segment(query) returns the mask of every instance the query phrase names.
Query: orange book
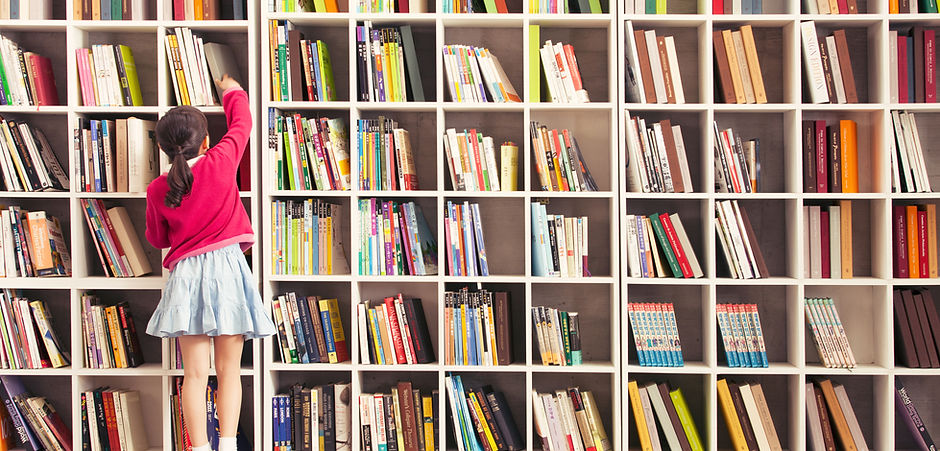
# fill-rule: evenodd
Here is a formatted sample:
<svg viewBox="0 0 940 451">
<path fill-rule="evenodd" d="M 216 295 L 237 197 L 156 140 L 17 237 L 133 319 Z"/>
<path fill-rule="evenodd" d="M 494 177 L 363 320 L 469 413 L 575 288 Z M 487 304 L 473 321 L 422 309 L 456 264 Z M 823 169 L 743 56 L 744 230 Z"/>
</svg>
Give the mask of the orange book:
<svg viewBox="0 0 940 451">
<path fill-rule="evenodd" d="M 892 14 L 899 14 L 899 4 L 898 0 L 890 0 L 888 1 L 889 5 L 889 13 Z"/>
<path fill-rule="evenodd" d="M 857 131 L 857 124 L 851 120 L 840 120 L 841 163 L 842 185 L 842 193 L 855 193 L 859 192 L 858 175 Z"/>
<path fill-rule="evenodd" d="M 203 20 L 203 5 L 201 0 L 197 0 L 195 1 L 194 2 L 194 19 L 197 20 Z"/>
<path fill-rule="evenodd" d="M 913 205 L 905 206 L 906 216 L 908 251 L 909 273 L 909 278 L 920 278 L 919 270 L 920 266 L 919 264 L 918 229 L 917 206 Z"/>
<path fill-rule="evenodd" d="M 842 445 L 842 449 L 849 451 L 858 451 L 851 433 L 848 422 L 841 407 L 836 395 L 831 381 L 826 379 L 819 382 L 819 386 L 828 407 L 832 421 L 836 434 Z"/>
<path fill-rule="evenodd" d="M 839 200 L 840 210 L 840 220 L 841 230 L 840 234 L 841 244 L 841 258 L 842 278 L 853 278 L 853 252 L 852 245 L 853 241 L 852 234 L 852 202 L 849 200 Z"/>
<path fill-rule="evenodd" d="M 30 243 L 29 244 L 29 252 L 34 270 L 38 273 L 42 274 L 51 269 L 55 269 L 55 265 L 50 244 L 49 229 L 48 222 L 44 211 L 37 211 L 26 214 L 28 223 Z"/>
</svg>

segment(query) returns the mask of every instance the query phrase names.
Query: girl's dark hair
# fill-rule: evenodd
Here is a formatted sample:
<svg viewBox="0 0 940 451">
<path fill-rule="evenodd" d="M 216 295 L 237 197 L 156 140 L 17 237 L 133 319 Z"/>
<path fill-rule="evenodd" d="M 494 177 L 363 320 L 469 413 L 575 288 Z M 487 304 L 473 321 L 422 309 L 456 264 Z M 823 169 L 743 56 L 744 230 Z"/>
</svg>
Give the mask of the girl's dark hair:
<svg viewBox="0 0 940 451">
<path fill-rule="evenodd" d="M 170 160 L 172 165 L 167 176 L 169 188 L 165 198 L 165 205 L 171 208 L 179 207 L 183 198 L 191 191 L 193 180 L 193 175 L 187 160 L 198 156 L 202 144 L 208 133 L 206 116 L 199 110 L 191 106 L 179 106 L 169 111 L 158 121 L 155 131 L 157 141 L 160 147 Z"/>
</svg>

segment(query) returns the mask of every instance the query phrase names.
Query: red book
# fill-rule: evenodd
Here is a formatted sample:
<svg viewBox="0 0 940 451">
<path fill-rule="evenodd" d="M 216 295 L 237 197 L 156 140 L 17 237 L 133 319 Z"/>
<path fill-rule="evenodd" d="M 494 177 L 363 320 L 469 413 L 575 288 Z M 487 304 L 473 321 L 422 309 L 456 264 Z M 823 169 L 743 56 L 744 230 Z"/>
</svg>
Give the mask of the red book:
<svg viewBox="0 0 940 451">
<path fill-rule="evenodd" d="M 906 237 L 907 237 L 905 221 L 905 211 L 904 206 L 896 205 L 893 212 L 894 257 L 894 277 L 899 278 L 909 278 L 907 247 Z"/>
<path fill-rule="evenodd" d="M 925 69 L 926 75 L 925 82 L 925 101 L 928 103 L 936 103 L 937 99 L 936 76 L 936 51 L 935 30 L 931 29 L 924 30 L 925 60 Z"/>
<path fill-rule="evenodd" d="M 823 120 L 815 120 L 816 154 L 816 171 L 817 193 L 828 193 L 828 177 L 827 150 L 828 152 L 826 137 L 826 122 Z"/>
<path fill-rule="evenodd" d="M 69 428 L 48 402 L 43 401 L 44 406 L 41 413 L 42 419 L 55 436 L 60 445 L 67 451 L 72 451 L 72 436 Z"/>
<path fill-rule="evenodd" d="M 409 13 L 409 1 L 407 0 L 404 0 L 397 2 L 398 6 L 398 12 L 401 13 Z"/>
<path fill-rule="evenodd" d="M 105 230 L 109 237 L 110 241 L 113 246 L 118 259 L 115 266 L 120 268 L 125 276 L 135 276 L 126 262 L 126 254 L 120 241 L 117 236 L 109 215 L 102 200 L 98 199 L 93 199 L 93 204 L 97 210 L 96 214 L 103 223 Z"/>
<path fill-rule="evenodd" d="M 497 13 L 506 14 L 508 13 L 508 9 L 505 0 L 496 0 L 495 3 L 496 3 Z"/>
<path fill-rule="evenodd" d="M 113 396 L 113 392 L 109 390 L 104 390 L 102 393 L 102 397 L 105 413 L 106 426 L 108 434 L 107 439 L 110 445 L 110 450 L 119 450 L 121 449 L 115 410 Z"/>
<path fill-rule="evenodd" d="M 182 0 L 172 0 L 173 4 L 173 19 L 180 21 L 185 20 L 185 2 Z"/>
<path fill-rule="evenodd" d="M 827 210 L 826 210 L 820 210 L 821 254 L 821 278 L 831 278 L 830 247 L 829 213 Z"/>
<path fill-rule="evenodd" d="M 399 292 L 395 301 L 396 306 L 402 313 L 403 318 L 405 322 L 404 326 L 406 335 L 403 339 L 403 345 L 408 347 L 411 355 L 416 357 L 416 350 L 414 336 L 415 338 L 415 333 L 412 329 L 416 326 L 410 322 L 404 306 L 404 302 L 402 294 Z"/>
<path fill-rule="evenodd" d="M 848 5 L 846 0 L 838 0 L 838 13 L 841 14 L 848 14 Z"/>
<path fill-rule="evenodd" d="M 712 0 L 713 9 L 712 13 L 715 14 L 723 14 L 724 7 L 724 3 L 723 0 Z"/>
<path fill-rule="evenodd" d="M 918 232 L 919 264 L 919 272 L 922 277 L 929 277 L 929 272 L 928 263 L 929 265 L 928 249 L 927 212 L 919 209 L 917 213 L 918 227 Z"/>
<path fill-rule="evenodd" d="M 59 99 L 52 68 L 51 59 L 33 53 L 29 53 L 29 63 L 32 66 L 33 80 L 36 86 L 37 97 L 36 104 L 41 106 L 46 105 L 59 105 Z"/>
<path fill-rule="evenodd" d="M 907 103 L 911 101 L 908 97 L 908 81 L 907 38 L 904 36 L 898 36 L 897 42 L 898 56 L 898 87 L 899 103 Z"/>
<path fill-rule="evenodd" d="M 693 278 L 694 276 L 685 251 L 677 237 L 669 215 L 665 213 L 658 215 L 663 227 L 663 228 L 671 247 L 675 254 L 684 278 Z M 689 249 L 690 253 L 693 250 Z"/>
<path fill-rule="evenodd" d="M 569 74 L 571 78 L 575 90 L 583 89 L 583 84 L 572 44 L 565 44 L 563 47 L 564 55 L 571 73 Z"/>
<path fill-rule="evenodd" d="M 473 155 L 470 157 L 474 160 L 470 162 L 475 168 L 475 173 L 477 176 L 478 188 L 483 191 L 485 184 L 483 176 L 483 168 L 486 164 L 481 164 L 481 149 L 479 144 L 477 131 L 475 129 L 471 129 L 469 133 L 471 142 L 469 147 L 472 146 L 472 151 Z"/>
<path fill-rule="evenodd" d="M 910 101 L 921 103 L 925 102 L 925 80 L 926 76 L 925 65 L 925 55 L 924 28 L 919 25 L 915 25 L 911 32 L 914 47 L 913 49 L 914 59 L 913 63 L 914 71 L 914 86 L 915 98 Z"/>
<path fill-rule="evenodd" d="M 395 350 L 395 356 L 397 364 L 407 364 L 407 360 L 405 352 L 403 340 L 400 332 L 400 328 L 394 303 L 394 298 L 388 296 L 384 301 L 387 316 L 386 321 L 391 331 L 392 339 Z"/>
</svg>

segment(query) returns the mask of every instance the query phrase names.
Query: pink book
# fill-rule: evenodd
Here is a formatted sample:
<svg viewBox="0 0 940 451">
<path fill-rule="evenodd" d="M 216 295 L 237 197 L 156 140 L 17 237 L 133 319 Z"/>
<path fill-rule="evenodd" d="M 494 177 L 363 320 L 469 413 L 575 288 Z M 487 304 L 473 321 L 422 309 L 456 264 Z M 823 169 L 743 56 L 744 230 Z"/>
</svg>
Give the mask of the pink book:
<svg viewBox="0 0 940 451">
<path fill-rule="evenodd" d="M 830 247 L 829 212 L 826 210 L 820 210 L 821 258 L 821 278 L 831 278 L 830 258 L 835 256 L 830 256 Z"/>
<path fill-rule="evenodd" d="M 841 14 L 848 14 L 848 5 L 846 0 L 838 0 L 838 13 Z"/>
<path fill-rule="evenodd" d="M 907 239 L 905 213 L 905 207 L 902 205 L 895 205 L 894 209 L 892 225 L 893 225 L 894 245 L 894 276 L 898 278 L 909 278 L 909 268 L 907 248 Z"/>
<path fill-rule="evenodd" d="M 88 64 L 88 49 L 80 48 L 75 51 L 77 67 L 79 74 L 79 78 L 82 95 L 82 104 L 85 106 L 96 106 L 93 87 L 91 84 L 91 75 Z"/>
<path fill-rule="evenodd" d="M 929 270 L 928 243 L 927 220 L 927 212 L 920 210 L 917 212 L 918 228 L 918 241 L 919 257 L 918 262 L 920 267 L 919 274 L 923 277 L 929 277 Z"/>
<path fill-rule="evenodd" d="M 925 82 L 925 101 L 928 103 L 936 103 L 937 99 L 936 76 L 936 51 L 935 30 L 927 29 L 924 32 L 926 84 Z"/>
<path fill-rule="evenodd" d="M 460 275 L 457 270 L 457 267 L 454 263 L 450 228 L 451 220 L 451 212 L 450 205 L 448 205 L 444 222 L 445 242 L 446 256 L 450 271 L 450 276 L 455 276 Z"/>
</svg>

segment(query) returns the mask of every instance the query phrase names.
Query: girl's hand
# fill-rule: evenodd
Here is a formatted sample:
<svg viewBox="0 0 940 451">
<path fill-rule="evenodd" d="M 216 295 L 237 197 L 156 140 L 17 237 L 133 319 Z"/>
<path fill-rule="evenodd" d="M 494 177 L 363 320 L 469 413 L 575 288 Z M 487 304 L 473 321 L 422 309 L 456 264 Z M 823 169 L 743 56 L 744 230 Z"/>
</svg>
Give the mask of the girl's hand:
<svg viewBox="0 0 940 451">
<path fill-rule="evenodd" d="M 240 88 L 241 86 L 236 80 L 232 78 L 227 74 L 224 74 L 221 80 L 214 80 L 217 86 L 224 92 L 231 88 Z"/>
</svg>

